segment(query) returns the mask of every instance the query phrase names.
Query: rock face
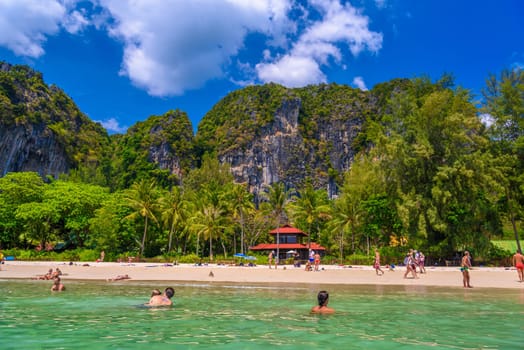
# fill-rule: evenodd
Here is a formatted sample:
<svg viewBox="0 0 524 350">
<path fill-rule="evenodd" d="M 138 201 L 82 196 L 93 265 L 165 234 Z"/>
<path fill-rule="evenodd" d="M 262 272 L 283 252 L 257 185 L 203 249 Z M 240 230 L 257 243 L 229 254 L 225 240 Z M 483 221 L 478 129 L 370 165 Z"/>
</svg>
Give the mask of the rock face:
<svg viewBox="0 0 524 350">
<path fill-rule="evenodd" d="M 246 183 L 255 195 L 265 191 L 267 186 L 281 181 L 289 188 L 299 188 L 308 177 L 316 189 L 325 188 L 330 196 L 335 195 L 342 180 L 341 174 L 348 170 L 356 154 L 363 147 L 358 139 L 367 118 L 377 113 L 373 93 L 334 84 L 324 84 L 297 89 L 290 89 L 274 84 L 247 87 L 230 93 L 220 101 L 203 117 L 195 136 L 190 120 L 184 111 L 167 111 L 163 116 L 153 116 L 132 126 L 125 135 L 114 135 L 110 138 L 100 125 L 88 119 L 65 93 L 55 86 L 46 86 L 40 74 L 25 66 L 13 66 L 0 62 L 0 175 L 15 171 L 35 171 L 44 176 L 66 173 L 81 166 L 89 166 L 91 170 L 104 162 L 106 168 L 111 168 L 106 182 L 117 188 L 126 188 L 142 177 L 152 174 L 164 184 L 176 184 L 198 163 L 203 154 L 208 152 L 217 156 L 220 162 L 229 164 L 237 182 Z"/>
<path fill-rule="evenodd" d="M 318 91 L 311 91 L 306 88 L 302 90 L 287 90 L 287 95 L 279 100 L 276 108 L 272 112 L 272 117 L 263 125 L 254 129 L 246 128 L 245 133 L 250 134 L 236 139 L 244 141 L 232 142 L 226 138 L 222 140 L 217 136 L 216 147 L 219 160 L 230 165 L 237 182 L 247 183 L 251 192 L 258 194 L 274 182 L 284 182 L 288 188 L 299 188 L 307 177 L 311 178 L 315 187 L 326 189 L 331 197 L 337 193 L 341 178 L 340 174 L 348 170 L 357 150 L 354 146 L 355 141 L 362 129 L 365 118 L 374 105 L 368 94 L 346 87 L 326 86 Z M 254 115 L 264 115 L 263 106 L 275 103 L 270 96 L 259 101 L 259 105 L 248 108 L 244 116 L 232 116 L 216 126 L 216 134 L 222 134 L 221 129 L 232 129 L 231 120 L 240 125 L 250 124 Z M 245 104 L 249 99 L 239 96 L 230 99 L 227 105 L 220 108 L 235 109 L 232 106 Z M 215 110 L 205 118 L 213 119 L 215 115 L 225 114 Z M 211 139 L 216 136 L 205 135 Z M 313 98 L 319 100 L 312 103 Z"/>
<path fill-rule="evenodd" d="M 62 173 L 68 173 L 70 166 L 64 148 L 57 140 L 53 132 L 44 125 L 40 124 L 30 125 L 15 125 L 8 127 L 4 126 L 0 126 L 0 167 L 1 177 L 10 172 L 35 171 L 42 175 L 50 175 L 56 177 Z"/>
</svg>

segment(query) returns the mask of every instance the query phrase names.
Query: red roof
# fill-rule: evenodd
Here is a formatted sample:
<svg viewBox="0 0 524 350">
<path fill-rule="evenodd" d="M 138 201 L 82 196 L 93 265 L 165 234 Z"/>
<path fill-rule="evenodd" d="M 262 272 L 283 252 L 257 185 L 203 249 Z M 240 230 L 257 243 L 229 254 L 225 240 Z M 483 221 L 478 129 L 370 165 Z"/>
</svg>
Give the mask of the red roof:
<svg viewBox="0 0 524 350">
<path fill-rule="evenodd" d="M 298 249 L 305 250 L 309 249 L 307 244 L 292 243 L 281 243 L 278 248 L 281 249 L 285 250 L 292 249 Z M 253 250 L 273 250 L 277 249 L 277 244 L 275 243 L 262 243 L 248 249 Z M 327 249 L 323 247 L 316 243 L 312 242 L 311 241 L 310 247 L 314 250 L 325 250 Z"/>
<path fill-rule="evenodd" d="M 269 233 L 275 235 L 277 234 L 277 229 L 279 234 L 295 234 L 307 236 L 307 234 L 297 228 L 295 228 L 289 225 L 285 225 L 281 227 L 280 228 L 271 230 Z"/>
</svg>

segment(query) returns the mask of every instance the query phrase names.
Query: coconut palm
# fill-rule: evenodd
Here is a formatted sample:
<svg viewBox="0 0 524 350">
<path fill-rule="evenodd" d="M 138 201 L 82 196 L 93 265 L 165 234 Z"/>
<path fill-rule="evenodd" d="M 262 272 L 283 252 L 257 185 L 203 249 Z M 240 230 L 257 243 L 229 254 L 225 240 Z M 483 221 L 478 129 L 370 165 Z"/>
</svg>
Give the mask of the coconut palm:
<svg viewBox="0 0 524 350">
<path fill-rule="evenodd" d="M 169 228 L 168 247 L 168 252 L 171 252 L 172 248 L 172 241 L 173 235 L 177 230 L 181 232 L 184 228 L 184 224 L 187 220 L 187 207 L 188 203 L 185 198 L 179 187 L 173 187 L 169 193 L 167 193 L 159 199 L 160 210 L 163 223 Z"/>
<path fill-rule="evenodd" d="M 254 209 L 254 205 L 252 201 L 252 195 L 246 189 L 246 184 L 234 184 L 230 192 L 229 193 L 231 209 L 233 212 L 233 218 L 239 222 L 241 230 L 241 248 L 240 253 L 244 254 L 244 242 L 245 220 L 246 213 Z"/>
<path fill-rule="evenodd" d="M 298 191 L 297 195 L 293 196 L 293 201 L 288 205 L 292 216 L 295 221 L 301 222 L 307 224 L 308 240 L 308 249 L 311 249 L 311 236 L 313 223 L 318 223 L 319 220 L 327 218 L 330 211 L 328 203 L 327 193 L 322 190 L 315 190 L 312 184 L 308 179 L 303 189 Z"/>
<path fill-rule="evenodd" d="M 270 186 L 266 195 L 268 201 L 265 206 L 267 211 L 275 218 L 277 231 L 277 257 L 279 257 L 279 246 L 280 242 L 279 231 L 285 212 L 285 208 L 289 200 L 289 195 L 290 191 L 285 189 L 284 183 L 278 182 L 279 183 L 274 183 Z"/>
<path fill-rule="evenodd" d="M 142 256 L 144 251 L 148 228 L 149 220 L 158 223 L 155 213 L 155 210 L 158 204 L 157 201 L 158 192 L 155 180 L 144 180 L 144 179 L 139 182 L 135 182 L 126 193 L 125 198 L 128 204 L 128 205 L 135 211 L 126 217 L 128 219 L 134 219 L 138 216 L 144 218 L 144 229 L 140 247 L 140 256 Z"/>
</svg>

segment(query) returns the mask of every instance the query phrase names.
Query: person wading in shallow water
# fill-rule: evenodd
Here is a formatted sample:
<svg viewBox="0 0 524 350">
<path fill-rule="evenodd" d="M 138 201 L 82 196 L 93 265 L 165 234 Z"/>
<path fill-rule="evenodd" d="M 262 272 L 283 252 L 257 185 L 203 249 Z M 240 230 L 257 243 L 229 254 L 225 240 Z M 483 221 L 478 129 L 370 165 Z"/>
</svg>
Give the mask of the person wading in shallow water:
<svg viewBox="0 0 524 350">
<path fill-rule="evenodd" d="M 313 307 L 311 310 L 312 313 L 325 314 L 331 314 L 335 312 L 335 310 L 327 306 L 329 301 L 329 295 L 327 291 L 320 291 L 317 296 L 318 301 L 318 305 Z"/>
<path fill-rule="evenodd" d="M 467 251 L 465 251 L 461 263 L 461 267 L 460 269 L 463 275 L 463 282 L 464 288 L 473 288 L 470 284 L 470 278 L 469 269 L 472 269 L 470 253 Z"/>
</svg>

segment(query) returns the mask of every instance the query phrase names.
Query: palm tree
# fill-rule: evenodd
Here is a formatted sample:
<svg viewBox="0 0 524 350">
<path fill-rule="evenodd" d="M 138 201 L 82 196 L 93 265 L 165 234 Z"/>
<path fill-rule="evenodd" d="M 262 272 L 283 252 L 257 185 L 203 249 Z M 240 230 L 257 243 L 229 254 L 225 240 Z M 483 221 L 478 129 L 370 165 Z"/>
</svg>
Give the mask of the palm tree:
<svg viewBox="0 0 524 350">
<path fill-rule="evenodd" d="M 203 206 L 195 218 L 195 222 L 192 226 L 193 230 L 196 232 L 198 240 L 201 234 L 205 238 L 209 239 L 209 255 L 211 262 L 213 259 L 213 238 L 219 239 L 221 235 L 226 227 L 223 223 L 224 221 L 224 212 L 221 208 L 208 204 Z M 198 254 L 198 244 L 197 246 L 197 256 Z"/>
<path fill-rule="evenodd" d="M 172 246 L 172 238 L 174 233 L 178 230 L 182 230 L 187 219 L 187 203 L 179 187 L 173 187 L 171 191 L 159 199 L 160 209 L 163 223 L 169 227 L 168 249 L 168 253 L 171 252 Z"/>
<path fill-rule="evenodd" d="M 156 182 L 153 180 L 146 180 L 142 179 L 139 183 L 135 182 L 127 192 L 125 198 L 129 206 L 135 211 L 125 218 L 134 219 L 139 216 L 144 218 L 144 229 L 140 247 L 140 256 L 142 256 L 144 251 L 147 234 L 149 218 L 155 222 L 158 222 L 154 212 L 157 205 L 157 192 Z"/>
<path fill-rule="evenodd" d="M 267 194 L 267 198 L 269 207 L 268 212 L 274 217 L 276 221 L 277 235 L 277 256 L 279 259 L 279 246 L 280 242 L 279 231 L 282 221 L 282 217 L 285 213 L 285 208 L 288 201 L 289 194 L 289 190 L 286 192 L 284 183 L 278 182 L 279 183 L 274 183 L 270 186 Z"/>
<path fill-rule="evenodd" d="M 232 189 L 230 193 L 231 198 L 230 202 L 233 213 L 233 218 L 238 220 L 240 224 L 241 230 L 241 249 L 240 253 L 244 254 L 244 238 L 245 220 L 245 216 L 246 212 L 254 209 L 254 205 L 252 201 L 252 195 L 246 189 L 246 184 L 234 184 Z"/>
<path fill-rule="evenodd" d="M 308 179 L 303 189 L 299 191 L 297 195 L 293 198 L 294 202 L 290 203 L 290 210 L 295 221 L 305 222 L 307 224 L 308 234 L 308 249 L 311 249 L 311 243 L 312 225 L 319 220 L 327 217 L 330 210 L 328 203 L 327 193 L 322 190 L 315 190 L 310 180 Z"/>
<path fill-rule="evenodd" d="M 332 208 L 331 219 L 329 225 L 335 235 L 339 234 L 339 246 L 341 263 L 343 260 L 343 252 L 344 234 L 347 232 L 351 232 L 352 238 L 352 251 L 354 252 L 355 249 L 354 242 L 355 225 L 358 220 L 360 213 L 360 209 L 357 203 L 350 198 L 347 194 L 344 194 L 335 200 Z"/>
<path fill-rule="evenodd" d="M 197 240 L 199 240 L 201 233 L 205 238 L 209 239 L 210 260 L 213 260 L 213 239 L 221 238 L 227 226 L 226 209 L 224 205 L 224 194 L 220 186 L 212 182 L 203 186 L 200 191 L 196 205 L 197 207 L 197 211 L 192 219 L 192 229 L 197 235 Z M 198 243 L 197 245 L 197 256 L 198 254 Z"/>
</svg>

